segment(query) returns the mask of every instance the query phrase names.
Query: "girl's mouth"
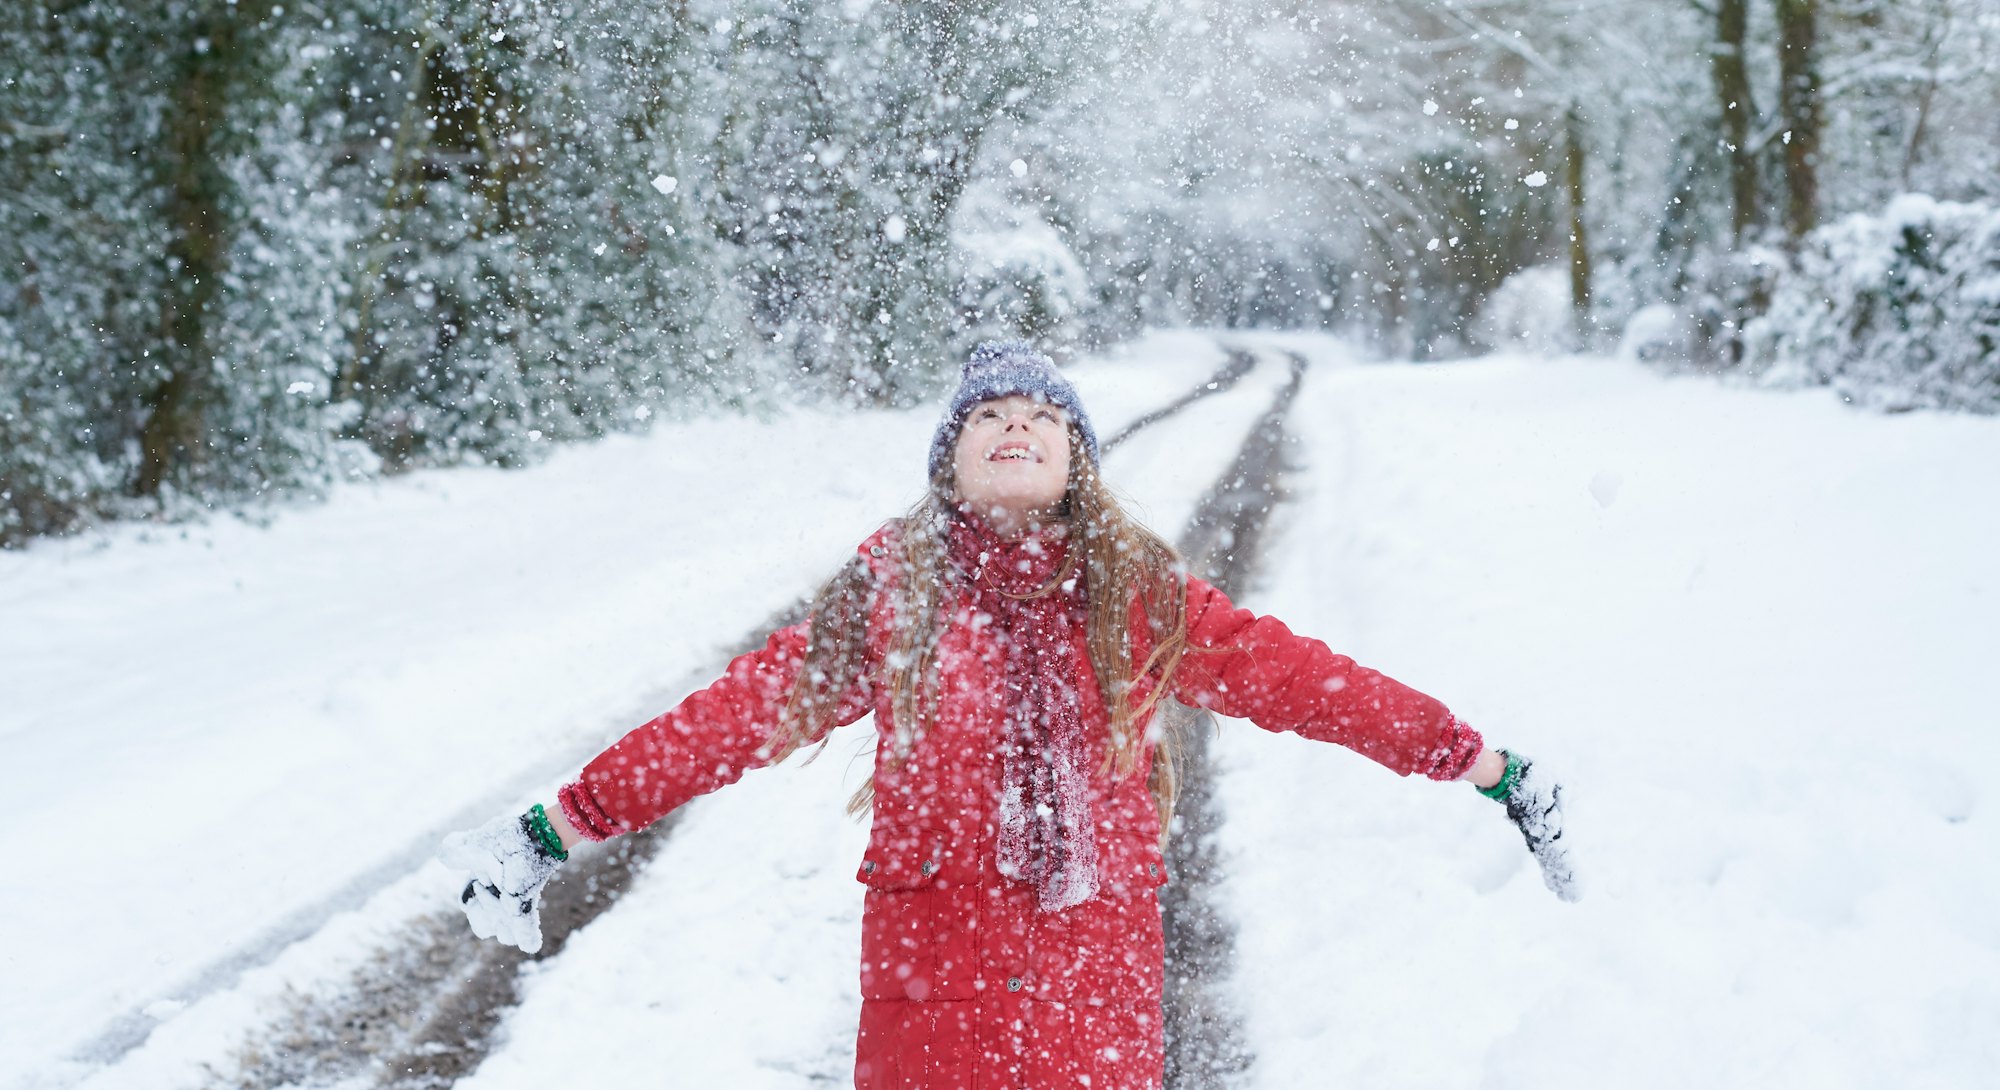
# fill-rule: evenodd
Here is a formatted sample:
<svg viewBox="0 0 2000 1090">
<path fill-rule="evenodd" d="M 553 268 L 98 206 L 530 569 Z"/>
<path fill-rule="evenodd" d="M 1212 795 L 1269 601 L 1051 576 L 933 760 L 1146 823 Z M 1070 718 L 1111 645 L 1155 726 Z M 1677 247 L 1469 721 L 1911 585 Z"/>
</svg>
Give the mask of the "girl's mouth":
<svg viewBox="0 0 2000 1090">
<path fill-rule="evenodd" d="M 1027 444 L 1009 443 L 996 448 L 988 457 L 988 462 L 1009 461 L 1037 462 L 1041 460 Z"/>
</svg>

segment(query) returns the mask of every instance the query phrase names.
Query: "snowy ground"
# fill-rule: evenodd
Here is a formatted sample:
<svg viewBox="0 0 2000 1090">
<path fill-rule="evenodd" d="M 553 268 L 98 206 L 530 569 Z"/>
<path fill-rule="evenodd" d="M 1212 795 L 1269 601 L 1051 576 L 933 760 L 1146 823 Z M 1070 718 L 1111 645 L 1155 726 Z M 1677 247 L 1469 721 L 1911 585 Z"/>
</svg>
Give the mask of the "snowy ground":
<svg viewBox="0 0 2000 1090">
<path fill-rule="evenodd" d="M 1589 899 L 1566 907 L 1540 889 L 1496 807 L 1465 789 L 1401 781 L 1350 755 L 1228 723 L 1219 752 L 1244 1011 L 1258 1090 L 1321 1086 L 1976 1085 L 2000 1064 L 2000 959 L 1989 921 L 2000 887 L 2000 834 L 1981 784 L 2000 759 L 1983 659 L 2000 644 L 1989 555 L 2000 530 L 2000 421 L 1850 413 L 1824 394 L 1775 394 L 1670 380 L 1605 360 L 1356 368 L 1331 341 L 1287 339 L 1317 360 L 1292 420 L 1302 467 L 1251 603 L 1444 698 L 1476 725 L 1567 772 Z M 41 842 L 0 907 L 0 1000 L 0 1077 L 22 1087 L 201 1085 L 286 987 L 310 987 L 449 891 L 450 877 L 423 862 L 438 834 L 542 791 L 606 738 L 685 690 L 721 648 L 821 577 L 867 529 L 913 500 L 932 412 L 701 422 L 560 453 L 536 471 L 437 473 L 355 489 L 261 529 L 229 522 L 0 553 L 0 786 Z M 763 773 L 701 804 L 626 898 L 534 973 L 476 1087 L 544 1087 L 551 1080 L 790 1087 L 847 1077 L 862 829 L 840 816 L 861 736 L 850 728 L 815 765 Z M 1107 473 L 1171 536 L 1284 376 L 1275 364 L 1110 455 Z M 1179 393 L 1221 363 L 1213 339 L 1179 335 L 1077 372 L 1102 434 Z M 164 1021 L 108 1069 L 119 1017 L 144 1006 Z"/>
<path fill-rule="evenodd" d="M 46 895 L 0 898 L 0 975 L 37 986 L 0 990 L 0 1084 L 156 1087 L 228 1061 L 234 1041 L 292 989 L 311 988 L 436 901 L 449 875 L 426 864 L 440 835 L 545 793 L 606 741 L 704 681 L 726 647 L 823 578 L 868 531 L 915 500 L 935 409 L 905 413 L 795 414 L 768 422 L 703 421 L 560 452 L 533 472 L 454 471 L 345 489 L 327 506 L 283 512 L 265 529 L 227 520 L 190 530 L 131 529 L 0 556 L 1 791 L 44 837 L 31 880 Z M 1083 368 L 1077 376 L 1106 435 L 1213 374 L 1224 358 L 1211 338 L 1183 335 L 1158 339 L 1145 367 Z M 1159 508 L 1177 520 L 1266 402 L 1283 370 L 1274 365 L 1227 395 L 1189 409 L 1183 420 L 1213 430 L 1214 462 L 1167 471 Z M 1142 431 L 1129 449 L 1158 442 Z"/>
<path fill-rule="evenodd" d="M 1828 395 L 1758 392 L 1657 376 L 1608 361 L 1518 361 L 1321 373 L 1302 394 L 1309 473 L 1257 605 L 1449 701 L 1471 723 L 1566 772 L 1587 900 L 1574 908 L 1552 901 L 1486 801 L 1456 789 L 1407 784 L 1295 739 L 1227 733 L 1221 797 L 1242 934 L 1239 985 L 1261 1090 L 1347 1085 L 1379 1087 L 1991 1086 L 2000 1068 L 2000 816 L 1983 796 L 2000 760 L 1991 658 L 2000 645 L 1994 542 L 2000 541 L 2000 420 L 1849 412 Z"/>
</svg>

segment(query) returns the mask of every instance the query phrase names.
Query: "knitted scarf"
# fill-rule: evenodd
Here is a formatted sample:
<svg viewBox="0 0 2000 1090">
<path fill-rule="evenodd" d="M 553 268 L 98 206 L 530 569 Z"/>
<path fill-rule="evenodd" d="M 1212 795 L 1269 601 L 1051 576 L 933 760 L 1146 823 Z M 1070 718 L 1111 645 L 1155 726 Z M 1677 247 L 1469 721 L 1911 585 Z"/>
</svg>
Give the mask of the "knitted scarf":
<svg viewBox="0 0 2000 1090">
<path fill-rule="evenodd" d="M 1085 589 L 1080 566 L 1069 563 L 1066 542 L 1058 531 L 1013 542 L 1003 541 L 975 517 L 957 517 L 950 531 L 950 556 L 975 612 L 991 618 L 989 629 L 1003 657 L 1002 681 L 1005 716 L 997 862 L 1001 874 L 1034 885 L 1042 911 L 1060 911 L 1088 899 L 1098 890 L 1097 859 L 1089 770 L 1090 755 L 1082 724 L 1078 653 L 1072 634 L 1087 621 Z"/>
</svg>

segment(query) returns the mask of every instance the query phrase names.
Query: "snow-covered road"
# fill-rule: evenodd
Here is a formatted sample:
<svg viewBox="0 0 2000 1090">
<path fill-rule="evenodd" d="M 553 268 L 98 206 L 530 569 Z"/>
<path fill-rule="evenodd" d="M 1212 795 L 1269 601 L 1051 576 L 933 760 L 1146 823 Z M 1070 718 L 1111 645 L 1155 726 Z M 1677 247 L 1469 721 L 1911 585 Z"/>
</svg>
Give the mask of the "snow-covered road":
<svg viewBox="0 0 2000 1090">
<path fill-rule="evenodd" d="M 437 472 L 344 490 L 327 506 L 283 512 L 268 529 L 226 521 L 187 530 L 127 530 L 0 557 L 0 689 L 15 696 L 0 713 L 0 791 L 51 837 L 33 880 L 47 895 L 0 900 L 0 934 L 61 936 L 58 942 L 14 942 L 0 954 L 5 977 L 37 986 L 0 992 L 0 1077 L 25 1086 L 156 1086 L 230 1059 L 235 1037 L 276 1015 L 267 1008 L 290 989 L 318 987 L 435 904 L 448 875 L 426 864 L 441 834 L 542 794 L 605 741 L 665 706 L 720 667 L 720 651 L 813 586 L 871 529 L 915 500 L 934 408 L 903 413 L 793 414 L 772 421 L 699 421 L 557 453 L 538 470 Z M 1179 522 L 1284 377 L 1277 365 L 1175 415 L 1176 460 L 1160 460 L 1165 425 L 1136 433 L 1117 457 L 1161 463 L 1135 498 L 1153 515 Z M 1208 378 L 1225 358 L 1213 338 L 1187 335 L 1156 340 L 1141 364 L 1113 361 L 1075 373 L 1106 435 Z"/>
<path fill-rule="evenodd" d="M 1985 661 L 2000 644 L 1990 546 L 2000 534 L 2000 421 L 1851 413 L 1823 394 L 1776 394 L 1672 380 L 1605 359 L 1358 368 L 1334 341 L 1267 337 L 1315 358 L 1292 424 L 1302 466 L 1250 603 L 1444 698 L 1477 726 L 1566 770 L 1590 899 L 1564 907 L 1540 889 L 1497 809 L 1465 789 L 1399 781 L 1353 756 L 1226 723 L 1221 787 L 1253 1087 L 1537 1085 L 1975 1085 L 2000 1065 L 2000 944 L 1988 922 L 2000 888 L 2000 830 L 1983 784 L 2000 759 Z M 0 787 L 43 840 L 1 900 L 0 996 L 0 1076 L 21 1087 L 211 1085 L 288 986 L 323 986 L 447 892 L 448 875 L 420 864 L 438 832 L 547 787 L 588 750 L 698 681 L 692 671 L 823 575 L 868 529 L 912 500 L 933 412 L 683 423 L 558 454 L 529 473 L 460 471 L 354 488 L 272 524 L 117 534 L 0 556 Z M 628 896 L 530 975 L 498 1048 L 468 1087 L 544 1087 L 551 1081 L 791 1087 L 844 1078 L 851 1049 L 859 828 L 839 815 L 862 736 L 850 728 L 815 765 L 760 774 L 697 806 Z M 1272 366 L 1110 454 L 1106 471 L 1165 533 L 1177 531 L 1284 375 Z M 1076 372 L 1104 434 L 1210 374 L 1222 357 L 1213 339 L 1178 334 Z M 143 1006 L 162 1021 L 141 1048 L 107 1048 L 106 1028 Z"/>
</svg>

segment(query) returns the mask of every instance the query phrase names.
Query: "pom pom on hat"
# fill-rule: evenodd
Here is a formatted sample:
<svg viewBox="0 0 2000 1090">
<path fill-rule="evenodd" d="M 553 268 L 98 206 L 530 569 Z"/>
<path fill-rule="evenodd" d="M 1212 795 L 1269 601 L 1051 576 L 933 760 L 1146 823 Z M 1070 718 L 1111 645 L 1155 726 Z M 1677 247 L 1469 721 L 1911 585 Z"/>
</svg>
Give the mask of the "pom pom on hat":
<svg viewBox="0 0 2000 1090">
<path fill-rule="evenodd" d="M 1051 360 L 1025 341 L 995 341 L 981 343 L 973 350 L 963 366 L 961 381 L 932 439 L 929 458 L 929 473 L 934 480 L 949 464 L 958 433 L 973 406 L 981 402 L 1014 395 L 1027 396 L 1064 409 L 1080 431 L 1091 463 L 1099 461 L 1098 439 L 1073 386 L 1057 370 Z"/>
</svg>

